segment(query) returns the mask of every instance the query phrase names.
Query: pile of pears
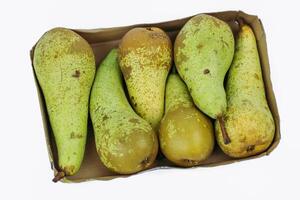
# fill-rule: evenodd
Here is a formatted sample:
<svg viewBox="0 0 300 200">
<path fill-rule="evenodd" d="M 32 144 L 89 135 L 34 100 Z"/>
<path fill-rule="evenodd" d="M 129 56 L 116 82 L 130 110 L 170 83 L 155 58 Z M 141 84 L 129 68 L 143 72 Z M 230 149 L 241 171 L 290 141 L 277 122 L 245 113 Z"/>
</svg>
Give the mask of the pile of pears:
<svg viewBox="0 0 300 200">
<path fill-rule="evenodd" d="M 168 35 L 158 27 L 134 28 L 125 34 L 118 47 L 111 50 L 96 70 L 94 53 L 88 42 L 75 32 L 64 28 L 55 28 L 44 34 L 35 47 L 33 64 L 36 75 L 44 97 L 51 126 L 58 152 L 58 165 L 59 169 L 54 178 L 55 182 L 67 176 L 75 175 L 80 168 L 83 158 L 86 144 L 88 117 L 90 115 L 94 131 L 96 150 L 102 163 L 111 171 L 121 174 L 132 174 L 153 166 L 159 151 L 176 166 L 187 167 L 201 165 L 214 151 L 215 141 L 225 154 L 234 158 L 243 158 L 261 153 L 269 147 L 273 140 L 275 129 L 274 121 L 267 103 L 255 35 L 250 27 L 240 21 L 240 29 L 235 39 L 228 23 L 209 15 L 201 14 L 190 19 L 179 32 L 174 43 L 174 49 Z"/>
</svg>

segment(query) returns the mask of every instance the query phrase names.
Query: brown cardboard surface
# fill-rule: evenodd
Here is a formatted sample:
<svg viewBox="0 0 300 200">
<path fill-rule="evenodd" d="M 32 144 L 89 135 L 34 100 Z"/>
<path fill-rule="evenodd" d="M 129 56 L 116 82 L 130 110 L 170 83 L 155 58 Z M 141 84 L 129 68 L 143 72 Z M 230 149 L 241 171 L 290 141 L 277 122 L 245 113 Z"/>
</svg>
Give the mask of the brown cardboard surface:
<svg viewBox="0 0 300 200">
<path fill-rule="evenodd" d="M 217 166 L 232 163 L 238 161 L 246 160 L 260 157 L 268 154 L 275 149 L 280 140 L 280 120 L 275 98 L 270 77 L 270 69 L 267 50 L 266 38 L 262 23 L 258 17 L 253 15 L 250 15 L 240 11 L 224 11 L 226 12 L 207 13 L 225 21 L 230 25 L 235 35 L 238 30 L 238 25 L 234 22 L 237 17 L 243 18 L 245 22 L 251 26 L 255 34 L 257 42 L 260 58 L 267 99 L 271 111 L 275 121 L 276 130 L 274 139 L 270 147 L 264 152 L 258 155 L 241 159 L 237 159 L 231 158 L 226 155 L 216 146 L 216 147 L 213 153 L 200 167 Z M 93 49 L 96 59 L 97 68 L 102 60 L 112 47 L 117 47 L 120 40 L 125 33 L 134 27 L 156 26 L 161 28 L 167 32 L 173 41 L 181 28 L 191 17 L 165 22 L 149 24 L 143 24 L 121 27 L 86 30 L 74 30 L 89 42 Z M 127 177 L 127 176 L 115 174 L 106 169 L 100 161 L 97 155 L 94 142 L 93 129 L 92 130 L 91 120 L 89 119 L 87 144 L 84 159 L 81 167 L 79 171 L 76 175 L 67 177 L 61 181 L 66 182 L 79 182 L 89 180 L 108 180 L 119 177 Z M 55 174 L 57 171 L 57 152 L 55 143 L 48 117 L 44 99 L 41 89 L 35 75 L 35 81 L 37 88 L 44 129 L 51 166 Z M 165 168 L 176 167 L 165 159 L 157 160 L 152 168 L 146 171 Z M 31 60 L 32 62 L 34 46 L 31 51 Z"/>
</svg>

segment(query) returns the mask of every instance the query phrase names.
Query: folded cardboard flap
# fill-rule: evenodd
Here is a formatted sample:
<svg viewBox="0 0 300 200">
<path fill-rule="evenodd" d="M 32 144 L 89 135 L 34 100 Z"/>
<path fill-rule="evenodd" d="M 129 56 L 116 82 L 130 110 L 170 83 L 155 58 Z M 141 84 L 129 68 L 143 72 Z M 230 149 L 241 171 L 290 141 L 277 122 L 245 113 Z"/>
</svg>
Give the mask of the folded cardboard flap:
<svg viewBox="0 0 300 200">
<path fill-rule="evenodd" d="M 224 154 L 217 145 L 212 155 L 199 167 L 208 166 L 216 166 L 249 159 L 256 158 L 267 155 L 278 145 L 280 138 L 280 131 L 279 116 L 275 98 L 270 77 L 270 72 L 265 34 L 261 21 L 259 20 L 257 16 L 249 15 L 240 11 L 224 11 L 226 12 L 206 13 L 227 22 L 236 36 L 239 28 L 236 22 L 236 18 L 242 18 L 247 24 L 251 26 L 256 36 L 265 87 L 267 100 L 275 121 L 276 130 L 274 139 L 270 147 L 264 152 L 258 155 L 241 159 L 237 159 L 231 158 Z M 73 30 L 87 40 L 91 45 L 95 55 L 97 68 L 101 61 L 113 47 L 117 47 L 120 40 L 126 32 L 135 27 L 155 26 L 165 30 L 169 35 L 173 42 L 180 28 L 193 16 L 185 18 L 166 22 L 147 24 L 143 24 L 121 27 L 86 30 Z M 100 161 L 96 151 L 91 121 L 89 118 L 88 130 L 88 134 L 85 155 L 82 165 L 79 171 L 76 175 L 67 177 L 62 181 L 67 182 L 79 182 L 93 179 L 104 180 L 120 177 L 128 177 L 126 176 L 116 174 L 106 169 Z M 46 139 L 47 147 L 52 169 L 53 169 L 55 174 L 58 168 L 57 155 L 57 150 L 48 117 L 44 99 L 41 89 L 35 75 L 35 81 L 37 88 L 40 106 Z M 175 167 L 174 165 L 165 159 L 161 159 L 156 161 L 152 168 L 150 170 L 162 168 Z M 34 46 L 31 51 L 31 62 L 33 59 Z"/>
</svg>

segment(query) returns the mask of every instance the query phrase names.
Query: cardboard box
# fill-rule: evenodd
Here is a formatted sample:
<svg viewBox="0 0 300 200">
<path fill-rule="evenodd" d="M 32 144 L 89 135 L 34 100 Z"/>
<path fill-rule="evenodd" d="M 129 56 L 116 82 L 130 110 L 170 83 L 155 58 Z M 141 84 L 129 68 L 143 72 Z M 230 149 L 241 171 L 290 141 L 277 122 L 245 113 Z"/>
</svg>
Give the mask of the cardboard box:
<svg viewBox="0 0 300 200">
<path fill-rule="evenodd" d="M 200 167 L 205 167 L 222 165 L 244 160 L 256 158 L 266 155 L 273 151 L 280 141 L 280 124 L 278 111 L 270 77 L 270 69 L 267 52 L 266 38 L 262 23 L 258 17 L 253 15 L 249 15 L 240 11 L 225 11 L 227 12 L 207 13 L 225 21 L 230 25 L 235 35 L 238 30 L 238 26 L 235 22 L 235 18 L 239 17 L 252 27 L 256 37 L 261 64 L 267 99 L 271 111 L 275 121 L 276 130 L 274 139 L 270 147 L 264 152 L 258 155 L 242 159 L 236 159 L 228 157 L 219 149 L 217 145 L 212 155 Z M 97 68 L 101 61 L 107 54 L 112 47 L 117 47 L 120 40 L 126 32 L 135 27 L 155 26 L 167 31 L 173 42 L 180 28 L 193 16 L 185 18 L 166 22 L 150 24 L 141 24 L 123 27 L 107 28 L 103 29 L 81 30 L 72 30 L 76 32 L 88 41 L 92 47 L 96 58 Z M 107 180 L 119 177 L 127 177 L 124 175 L 119 175 L 109 171 L 102 165 L 96 151 L 91 121 L 89 118 L 88 133 L 85 155 L 81 168 L 77 174 L 72 176 L 69 176 L 62 180 L 64 182 L 80 182 L 93 179 L 102 180 Z M 53 135 L 47 114 L 44 98 L 41 90 L 35 75 L 35 81 L 37 89 L 42 116 L 46 140 L 51 166 L 55 174 L 58 168 L 57 155 L 57 151 Z M 162 168 L 175 167 L 175 166 L 165 159 L 155 161 L 154 167 L 148 170 L 154 170 Z M 33 59 L 34 46 L 30 53 L 32 62 Z"/>
</svg>

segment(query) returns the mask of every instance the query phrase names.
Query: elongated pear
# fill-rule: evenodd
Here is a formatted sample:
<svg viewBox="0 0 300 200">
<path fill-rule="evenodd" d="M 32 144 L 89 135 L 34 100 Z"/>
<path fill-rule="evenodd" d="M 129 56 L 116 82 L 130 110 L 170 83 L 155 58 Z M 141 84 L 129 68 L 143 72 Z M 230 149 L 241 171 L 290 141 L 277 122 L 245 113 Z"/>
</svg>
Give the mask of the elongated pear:
<svg viewBox="0 0 300 200">
<path fill-rule="evenodd" d="M 219 145 L 225 153 L 232 157 L 240 158 L 257 154 L 266 150 L 270 145 L 274 137 L 275 127 L 273 117 L 269 109 L 265 94 L 264 85 L 258 51 L 254 34 L 248 25 L 242 25 L 237 39 L 235 56 L 231 68 L 230 68 L 226 85 L 227 98 L 228 106 L 225 114 L 224 121 L 226 131 L 231 140 L 231 143 L 226 145 L 222 139 L 222 131 L 219 122 L 216 122 L 215 127 L 216 137 Z"/>
<path fill-rule="evenodd" d="M 70 30 L 62 28 L 56 28 L 47 32 L 38 42 L 35 48 L 33 61 L 35 73 L 42 90 L 44 96 L 52 130 L 54 135 L 58 153 L 58 159 L 59 171 L 53 181 L 57 181 L 65 176 L 72 175 L 76 173 L 79 169 L 84 155 L 87 132 L 88 110 L 88 106 L 90 90 L 94 79 L 95 71 L 95 60 L 93 52 L 89 44 L 81 36 Z"/>
<path fill-rule="evenodd" d="M 166 92 L 166 99 L 165 114 L 160 125 L 159 136 L 160 146 L 163 153 L 168 159 L 177 165 L 184 167 L 189 167 L 198 165 L 209 157 L 213 150 L 214 146 L 214 138 L 213 127 L 210 119 L 198 110 L 194 105 L 191 97 L 186 86 L 177 74 L 170 74 L 167 81 Z"/>
<path fill-rule="evenodd" d="M 126 33 L 119 45 L 120 54 L 119 55 L 120 66 L 126 83 L 131 103 L 134 109 L 139 115 L 150 123 L 155 130 L 156 130 L 163 115 L 164 107 L 164 103 L 165 85 L 168 73 L 171 67 L 172 59 L 172 44 L 167 34 L 161 29 L 153 27 L 149 27 L 147 28 L 135 28 Z"/>
<path fill-rule="evenodd" d="M 94 84 L 92 89 L 90 101 L 90 112 L 94 130 L 96 146 L 98 154 L 103 164 L 112 171 L 122 174 L 129 174 L 137 172 L 147 168 L 154 162 L 158 149 L 158 143 L 156 135 L 150 124 L 135 113 L 131 107 L 125 95 L 122 82 L 123 81 L 117 58 L 118 53 L 116 49 L 113 49 L 102 62 L 97 72 Z"/>
<path fill-rule="evenodd" d="M 227 23 L 212 16 L 201 14 L 190 19 L 180 31 L 176 38 L 174 46 L 174 57 L 176 66 L 179 74 L 186 84 L 192 97 L 194 102 L 199 109 L 212 118 L 222 121 L 227 106 L 225 90 L 223 84 L 225 75 L 229 68 L 233 58 L 234 50 L 234 38 L 231 29 Z M 224 131 L 224 141 L 229 144 L 230 140 Z"/>
</svg>

